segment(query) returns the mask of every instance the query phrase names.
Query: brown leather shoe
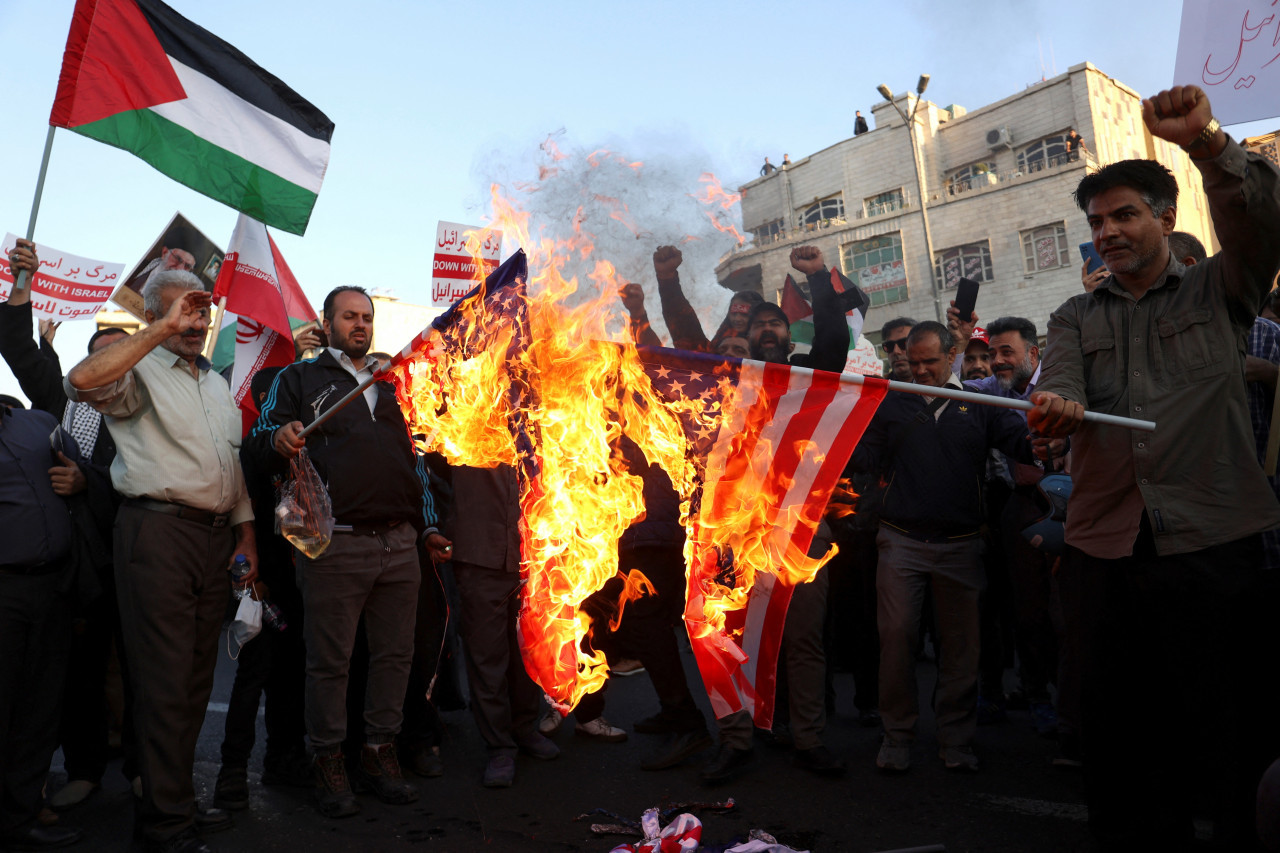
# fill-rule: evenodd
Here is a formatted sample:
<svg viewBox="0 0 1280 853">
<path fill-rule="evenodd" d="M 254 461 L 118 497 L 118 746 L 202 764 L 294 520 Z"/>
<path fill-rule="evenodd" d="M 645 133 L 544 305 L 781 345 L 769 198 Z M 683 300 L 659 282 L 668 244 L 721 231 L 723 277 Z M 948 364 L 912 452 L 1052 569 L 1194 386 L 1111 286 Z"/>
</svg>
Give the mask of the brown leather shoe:
<svg viewBox="0 0 1280 853">
<path fill-rule="evenodd" d="M 415 786 L 404 779 L 394 743 L 384 743 L 375 747 L 367 744 L 362 749 L 360 762 L 356 770 L 356 780 L 361 789 L 370 789 L 383 802 L 389 804 L 408 804 L 416 801 L 420 793 Z"/>
<path fill-rule="evenodd" d="M 313 769 L 315 780 L 315 791 L 318 809 L 325 817 L 338 818 L 356 815 L 360 810 L 347 777 L 344 757 L 340 750 L 327 754 L 317 753 L 314 758 Z"/>
</svg>

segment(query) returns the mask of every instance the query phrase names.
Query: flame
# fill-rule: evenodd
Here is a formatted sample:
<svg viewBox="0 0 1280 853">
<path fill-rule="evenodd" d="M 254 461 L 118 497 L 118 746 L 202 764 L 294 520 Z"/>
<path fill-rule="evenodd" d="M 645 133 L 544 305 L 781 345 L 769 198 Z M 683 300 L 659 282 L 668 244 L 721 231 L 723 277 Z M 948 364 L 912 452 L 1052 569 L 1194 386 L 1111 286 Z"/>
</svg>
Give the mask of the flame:
<svg viewBox="0 0 1280 853">
<path fill-rule="evenodd" d="M 405 415 L 422 449 L 441 453 L 451 464 L 484 467 L 521 464 L 511 429 L 513 419 L 524 423 L 536 443 L 536 476 L 521 479 L 522 603 L 519 625 L 526 670 L 564 711 L 603 685 L 608 670 L 603 653 L 589 650 L 590 621 L 581 604 L 618 574 L 618 539 L 645 512 L 641 478 L 630 471 L 617 447 L 624 434 L 668 474 L 681 500 L 681 521 L 693 533 L 686 548 L 692 576 L 686 614 L 691 637 L 710 638 L 732 653 L 733 614 L 742 611 L 755 578 L 764 571 L 793 582 L 812 577 L 826 558 L 810 559 L 791 544 L 790 530 L 798 524 L 816 526 L 817 518 L 800 518 L 779 509 L 788 483 L 762 484 L 758 446 L 731 445 L 723 459 L 709 461 L 692 453 L 687 429 L 704 439 L 727 430 L 737 435 L 769 414 L 768 401 L 763 395 L 742 406 L 724 367 L 718 394 L 669 401 L 654 388 L 630 338 L 617 293 L 625 282 L 610 261 L 595 256 L 594 236 L 584 228 L 587 217 L 579 206 L 567 235 L 555 240 L 532 228 L 529 214 L 495 184 L 491 189 L 492 220 L 485 230 L 466 235 L 473 255 L 492 230 L 502 230 L 509 245 L 523 246 L 528 256 L 527 312 L 530 335 L 521 343 L 513 326 L 487 314 L 489 308 L 477 297 L 463 307 L 477 316 L 447 349 L 437 337 L 393 373 Z M 616 625 L 628 602 L 652 587 L 641 574 L 625 574 Z M 707 464 L 726 465 L 726 474 L 711 495 L 698 490 Z M 619 214 L 627 209 L 617 198 L 598 196 L 595 201 Z M 529 393 L 514 403 L 508 391 L 513 381 L 526 383 Z M 706 194 L 728 210 L 719 186 L 712 175 Z M 542 147 L 555 163 L 568 157 L 548 138 Z M 796 447 L 796 454 L 819 453 L 817 447 Z M 638 174 L 640 164 L 617 159 Z M 581 290 L 578 270 L 589 286 Z"/>
<path fill-rule="evenodd" d="M 704 186 L 700 193 L 690 193 L 689 195 L 708 207 L 704 213 L 716 229 L 724 233 L 731 234 L 737 241 L 738 245 L 743 245 L 747 240 L 732 221 L 728 221 L 729 212 L 741 202 L 742 194 L 725 191 L 719 180 L 713 173 L 705 172 L 698 179 Z"/>
</svg>

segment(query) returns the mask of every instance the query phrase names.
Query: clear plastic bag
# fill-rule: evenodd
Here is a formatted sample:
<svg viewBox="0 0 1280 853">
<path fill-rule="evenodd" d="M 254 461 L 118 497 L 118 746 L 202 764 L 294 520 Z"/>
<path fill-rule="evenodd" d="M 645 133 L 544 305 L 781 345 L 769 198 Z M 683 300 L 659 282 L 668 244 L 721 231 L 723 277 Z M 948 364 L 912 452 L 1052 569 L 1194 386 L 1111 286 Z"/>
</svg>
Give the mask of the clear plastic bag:
<svg viewBox="0 0 1280 853">
<path fill-rule="evenodd" d="M 331 540 L 335 522 L 332 513 L 331 501 L 326 488 L 309 459 L 307 451 L 304 447 L 290 462 L 290 476 L 280 489 L 280 497 L 276 512 L 281 534 L 308 558 L 315 559 L 326 550 Z"/>
</svg>

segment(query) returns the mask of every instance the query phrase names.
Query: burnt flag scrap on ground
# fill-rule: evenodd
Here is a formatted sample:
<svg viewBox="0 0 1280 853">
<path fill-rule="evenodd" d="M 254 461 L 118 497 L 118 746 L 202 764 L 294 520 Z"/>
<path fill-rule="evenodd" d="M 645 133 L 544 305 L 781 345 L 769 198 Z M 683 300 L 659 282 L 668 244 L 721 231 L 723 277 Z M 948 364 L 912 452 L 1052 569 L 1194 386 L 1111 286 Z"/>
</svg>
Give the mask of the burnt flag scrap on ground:
<svg viewBox="0 0 1280 853">
<path fill-rule="evenodd" d="M 175 180 L 274 227 L 297 234 L 304 233 L 327 168 L 334 125 L 322 112 L 234 47 L 181 16 L 159 0 L 78 0 L 75 6 L 50 123 L 129 151 Z"/>
<path fill-rule="evenodd" d="M 699 668 L 717 718 L 746 708 L 761 728 L 771 727 L 777 663 L 787 608 L 795 585 L 814 576 L 827 556 L 808 557 L 812 539 L 843 469 L 888 387 L 884 380 L 868 378 L 860 385 L 833 373 L 785 365 L 644 347 L 639 356 L 658 393 L 672 400 L 700 399 L 719 409 L 718 418 L 686 421 L 690 449 L 703 473 L 689 510 L 690 554 L 685 619 Z"/>
</svg>

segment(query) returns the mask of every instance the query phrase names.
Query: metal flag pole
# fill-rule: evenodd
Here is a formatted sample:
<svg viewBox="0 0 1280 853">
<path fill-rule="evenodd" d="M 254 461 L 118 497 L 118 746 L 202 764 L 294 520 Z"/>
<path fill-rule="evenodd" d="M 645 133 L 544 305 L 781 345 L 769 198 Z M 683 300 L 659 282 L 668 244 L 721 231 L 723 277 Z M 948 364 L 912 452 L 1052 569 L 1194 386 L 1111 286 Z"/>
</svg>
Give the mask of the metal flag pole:
<svg viewBox="0 0 1280 853">
<path fill-rule="evenodd" d="M 891 380 L 887 382 L 889 390 L 925 396 L 941 397 L 980 404 L 1027 411 L 1036 408 L 1030 401 L 1008 398 L 945 387 L 928 386 Z M 1149 432 L 1154 431 L 1156 426 L 1155 422 L 1095 412 L 1086 411 L 1083 418 L 1087 421 Z M 842 381 L 862 385 L 867 377 L 857 374 L 842 374 Z"/>
<path fill-rule="evenodd" d="M 49 162 L 54 135 L 56 128 L 50 124 L 47 134 L 40 167 L 27 229 L 25 237 L 29 241 L 34 241 L 34 232 L 39 210 Z M 24 289 L 27 285 L 28 270 L 22 270 L 15 279 L 13 290 L 14 294 Z"/>
</svg>

